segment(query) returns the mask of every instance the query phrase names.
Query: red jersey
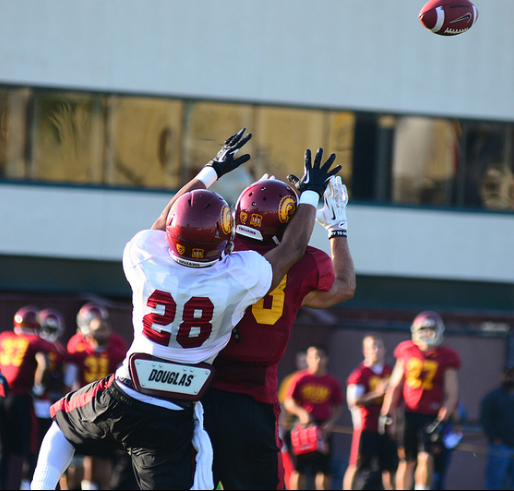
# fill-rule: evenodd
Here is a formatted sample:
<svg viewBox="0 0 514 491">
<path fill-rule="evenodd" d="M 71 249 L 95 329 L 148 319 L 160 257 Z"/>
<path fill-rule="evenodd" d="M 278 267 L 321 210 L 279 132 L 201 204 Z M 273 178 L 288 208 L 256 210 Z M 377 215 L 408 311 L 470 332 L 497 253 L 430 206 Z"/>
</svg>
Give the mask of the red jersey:
<svg viewBox="0 0 514 491">
<path fill-rule="evenodd" d="M 321 250 L 308 246 L 304 256 L 291 268 L 277 288 L 254 305 L 248 308 L 243 318 L 237 326 L 240 337 L 239 343 L 233 335 L 228 344 L 219 354 L 213 363 L 216 368 L 216 377 L 212 387 L 229 392 L 249 395 L 259 402 L 278 404 L 277 390 L 278 386 L 277 364 L 283 356 L 289 340 L 293 323 L 306 295 L 313 290 L 329 291 L 333 284 L 335 276 L 331 258 Z M 248 250 L 247 242 L 236 237 L 235 246 L 236 250 Z M 262 254 L 270 250 L 270 245 L 252 249 Z"/>
<path fill-rule="evenodd" d="M 347 385 L 358 385 L 364 387 L 364 394 L 375 391 L 380 382 L 389 380 L 393 370 L 392 366 L 384 365 L 381 372 L 378 374 L 362 362 L 350 375 L 347 380 Z M 381 397 L 374 400 L 372 404 L 359 406 L 360 420 L 360 427 L 355 429 L 374 432 L 378 432 L 378 421 L 384 397 Z"/>
<path fill-rule="evenodd" d="M 125 358 L 127 348 L 125 343 L 119 335 L 112 334 L 106 347 L 100 351 L 95 351 L 91 345 L 86 341 L 81 333 L 77 333 L 69 340 L 67 348 L 70 356 L 70 361 L 77 364 L 79 372 L 79 384 L 81 387 L 94 381 L 105 377 L 115 371 Z"/>
<path fill-rule="evenodd" d="M 449 369 L 460 369 L 461 361 L 459 354 L 451 348 L 440 346 L 425 352 L 421 351 L 413 341 L 406 341 L 397 346 L 394 356 L 399 360 L 403 360 L 405 377 L 403 389 L 403 396 L 406 410 L 413 412 L 430 415 L 436 415 L 444 403 L 444 373 Z"/>
<path fill-rule="evenodd" d="M 36 354 L 42 352 L 49 354 L 53 352 L 54 348 L 52 344 L 41 338 L 35 334 L 29 334 L 23 333 L 17 334 L 11 331 L 6 331 L 0 334 L 0 370 L 5 377 L 9 385 L 11 396 L 30 394 L 34 383 L 34 378 L 37 367 Z"/>
<path fill-rule="evenodd" d="M 344 400 L 340 384 L 337 379 L 328 374 L 321 376 L 316 376 L 309 373 L 307 369 L 299 373 L 290 383 L 286 394 L 286 398 L 293 398 L 297 404 L 306 410 L 315 422 L 322 422 L 328 420 L 332 414 L 332 406 L 343 404 Z"/>
</svg>

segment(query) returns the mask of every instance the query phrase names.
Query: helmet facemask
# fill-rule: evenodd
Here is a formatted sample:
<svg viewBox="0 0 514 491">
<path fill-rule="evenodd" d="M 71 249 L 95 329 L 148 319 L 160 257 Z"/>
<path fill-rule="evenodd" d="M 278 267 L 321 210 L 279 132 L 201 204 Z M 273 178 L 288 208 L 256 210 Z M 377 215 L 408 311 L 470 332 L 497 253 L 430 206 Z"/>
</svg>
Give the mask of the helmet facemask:
<svg viewBox="0 0 514 491">
<path fill-rule="evenodd" d="M 423 345 L 432 348 L 439 346 L 443 341 L 445 326 L 440 316 L 434 312 L 421 312 L 414 320 L 411 327 L 412 337 L 413 342 L 418 345 Z"/>
</svg>

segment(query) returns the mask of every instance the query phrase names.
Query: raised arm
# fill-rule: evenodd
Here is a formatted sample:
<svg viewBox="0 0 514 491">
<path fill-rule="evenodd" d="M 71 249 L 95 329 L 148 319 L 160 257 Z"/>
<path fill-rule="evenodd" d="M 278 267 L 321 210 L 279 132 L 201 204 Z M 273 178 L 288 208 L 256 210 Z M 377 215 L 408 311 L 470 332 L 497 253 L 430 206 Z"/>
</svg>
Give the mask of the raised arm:
<svg viewBox="0 0 514 491">
<path fill-rule="evenodd" d="M 306 295 L 303 301 L 303 305 L 320 309 L 330 307 L 338 303 L 352 299 L 355 293 L 356 285 L 356 278 L 353 260 L 349 248 L 347 237 L 347 223 L 346 206 L 348 202 L 348 195 L 346 186 L 342 184 L 341 178 L 337 176 L 330 179 L 329 184 L 324 194 L 324 207 L 317 212 L 317 220 L 327 230 L 330 243 L 332 260 L 335 273 L 335 279 L 331 289 L 326 292 L 315 290 Z"/>
<path fill-rule="evenodd" d="M 298 209 L 288 225 L 280 244 L 268 252 L 264 256 L 271 264 L 273 272 L 272 284 L 269 291 L 274 290 L 288 271 L 303 255 L 311 236 L 314 227 L 318 201 L 324 193 L 329 178 L 340 171 L 341 167 L 337 166 L 331 170 L 329 170 L 336 157 L 333 153 L 321 167 L 323 151 L 320 147 L 317 152 L 313 166 L 311 162 L 311 150 L 305 150 L 305 166 L 304 175 L 297 186 L 301 193 Z"/>
<path fill-rule="evenodd" d="M 166 230 L 166 220 L 171 209 L 176 200 L 185 193 L 198 189 L 206 189 L 225 174 L 235 169 L 250 159 L 250 155 L 246 154 L 236 159 L 234 158 L 239 149 L 251 139 L 252 135 L 251 133 L 244 135 L 246 128 L 243 128 L 237 133 L 228 138 L 214 159 L 208 162 L 195 178 L 182 187 L 173 197 L 164 209 L 161 214 L 152 226 L 152 230 Z"/>
</svg>

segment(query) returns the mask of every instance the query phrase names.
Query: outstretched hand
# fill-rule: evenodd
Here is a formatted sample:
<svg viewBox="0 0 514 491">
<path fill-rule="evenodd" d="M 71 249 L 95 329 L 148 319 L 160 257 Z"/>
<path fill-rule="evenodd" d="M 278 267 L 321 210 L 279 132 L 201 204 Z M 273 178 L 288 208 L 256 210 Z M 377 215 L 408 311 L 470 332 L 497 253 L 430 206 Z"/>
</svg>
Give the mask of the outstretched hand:
<svg viewBox="0 0 514 491">
<path fill-rule="evenodd" d="M 348 194 L 346 186 L 342 184 L 341 176 L 331 176 L 329 182 L 324 194 L 324 204 L 323 208 L 317 211 L 316 220 L 327 230 L 329 238 L 337 236 L 345 236 L 348 228 L 347 220 L 346 207 L 348 200 Z"/>
<path fill-rule="evenodd" d="M 325 191 L 329 179 L 341 170 L 341 166 L 339 165 L 330 170 L 331 167 L 337 156 L 333 152 L 321 168 L 321 162 L 323 155 L 323 149 L 318 148 L 314 162 L 312 166 L 311 152 L 308 148 L 305 152 L 304 163 L 304 174 L 301 179 L 291 173 L 288 177 L 289 182 L 296 187 L 299 192 L 303 192 L 308 190 L 315 191 L 321 198 Z"/>
<path fill-rule="evenodd" d="M 227 139 L 215 158 L 207 163 L 205 167 L 211 167 L 215 170 L 218 179 L 224 175 L 232 171 L 250 159 L 250 155 L 248 154 L 243 155 L 238 158 L 234 158 L 238 151 L 242 147 L 251 139 L 252 135 L 251 133 L 244 135 L 246 128 L 242 128 L 241 130 Z"/>
</svg>

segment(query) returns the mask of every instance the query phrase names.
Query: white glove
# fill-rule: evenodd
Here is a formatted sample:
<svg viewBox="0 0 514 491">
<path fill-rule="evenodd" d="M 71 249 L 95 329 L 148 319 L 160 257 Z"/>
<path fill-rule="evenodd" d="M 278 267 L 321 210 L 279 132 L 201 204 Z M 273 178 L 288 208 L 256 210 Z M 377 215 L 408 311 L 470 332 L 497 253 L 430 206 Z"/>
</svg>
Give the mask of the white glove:
<svg viewBox="0 0 514 491">
<path fill-rule="evenodd" d="M 268 173 L 265 173 L 259 180 L 259 181 L 266 180 L 275 180 L 275 176 L 274 175 L 270 176 L 269 177 Z"/>
<path fill-rule="evenodd" d="M 316 218 L 319 223 L 324 226 L 328 233 L 328 238 L 339 237 L 347 237 L 347 231 L 348 227 L 347 222 L 346 206 L 348 202 L 348 194 L 346 186 L 342 184 L 341 176 L 336 177 L 332 176 L 324 193 L 324 207 L 318 210 Z"/>
</svg>

